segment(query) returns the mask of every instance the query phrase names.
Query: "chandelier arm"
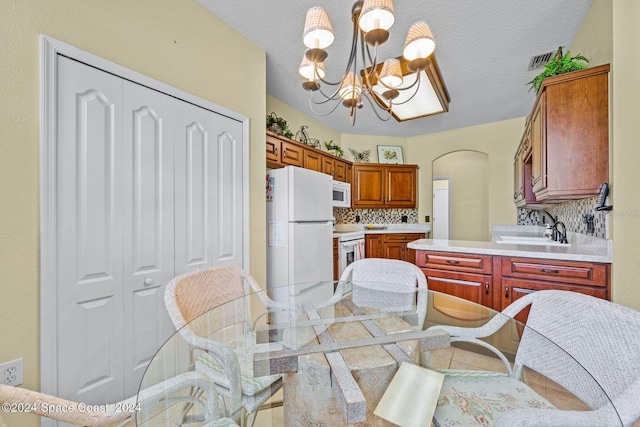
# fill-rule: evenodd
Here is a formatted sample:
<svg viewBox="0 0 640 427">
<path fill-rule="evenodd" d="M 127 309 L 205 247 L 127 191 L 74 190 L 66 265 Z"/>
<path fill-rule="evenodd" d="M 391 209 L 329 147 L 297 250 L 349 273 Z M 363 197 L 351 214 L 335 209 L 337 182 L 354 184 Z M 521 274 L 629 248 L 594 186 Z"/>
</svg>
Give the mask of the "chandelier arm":
<svg viewBox="0 0 640 427">
<path fill-rule="evenodd" d="M 378 118 L 382 121 L 388 121 L 392 116 L 390 110 L 390 106 L 388 107 L 383 104 L 381 105 L 376 99 L 375 104 L 370 98 L 370 96 L 365 96 L 364 98 L 368 101 L 371 106 L 373 111 Z M 386 118 L 381 116 L 378 112 L 376 105 L 385 111 L 387 111 L 388 115 L 387 114 Z M 375 101 L 375 96 L 371 95 L 374 99 Z"/>
<path fill-rule="evenodd" d="M 332 86 L 338 86 L 331 98 L 333 98 L 339 92 L 350 69 L 353 63 L 356 56 L 357 48 L 357 21 L 354 25 L 354 33 L 352 37 L 352 43 L 350 51 L 350 55 L 343 74 L 339 82 L 332 82 L 324 79 L 318 75 L 316 70 L 316 78 L 323 83 Z M 323 92 L 323 96 L 327 97 L 326 96 Z"/>
<path fill-rule="evenodd" d="M 415 97 L 419 90 L 420 86 L 420 80 L 419 75 L 416 83 L 415 81 L 411 86 L 410 86 L 404 89 L 404 90 L 409 89 L 417 84 L 416 88 L 414 92 L 409 98 L 402 102 L 397 103 L 394 105 L 402 105 L 410 101 Z"/>
<path fill-rule="evenodd" d="M 317 105 L 323 104 L 332 99 L 328 99 L 320 103 L 316 103 L 316 102 L 312 100 L 312 93 L 310 90 L 309 101 L 309 106 L 312 112 L 317 115 L 323 117 L 323 116 L 327 116 L 335 111 L 340 104 L 339 102 L 336 102 L 332 109 L 325 113 L 321 113 L 316 111 L 313 107 L 314 104 Z"/>
<path fill-rule="evenodd" d="M 364 41 L 363 31 L 360 31 L 360 41 L 362 49 L 361 50 L 363 65 L 363 70 L 366 70 L 363 74 L 363 80 L 364 86 L 368 89 L 372 89 L 371 78 L 374 74 L 376 74 L 375 70 L 377 66 L 378 44 L 375 44 L 375 50 L 373 59 L 368 45 Z M 371 65 L 369 68 L 372 71 L 367 72 L 366 62 L 367 56 Z M 365 53 L 367 54 L 365 57 Z"/>
</svg>

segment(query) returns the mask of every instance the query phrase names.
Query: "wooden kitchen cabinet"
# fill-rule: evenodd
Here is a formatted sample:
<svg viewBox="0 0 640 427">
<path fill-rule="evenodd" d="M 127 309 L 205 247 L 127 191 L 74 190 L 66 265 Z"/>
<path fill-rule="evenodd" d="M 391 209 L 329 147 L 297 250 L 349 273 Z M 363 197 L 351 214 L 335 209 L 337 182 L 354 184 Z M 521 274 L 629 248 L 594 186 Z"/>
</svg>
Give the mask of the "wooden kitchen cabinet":
<svg viewBox="0 0 640 427">
<path fill-rule="evenodd" d="M 493 257 L 484 255 L 466 254 L 426 251 L 416 251 L 416 265 L 421 268 L 427 278 L 428 288 L 432 290 L 445 293 L 468 300 L 493 308 Z"/>
<path fill-rule="evenodd" d="M 516 152 L 514 200 L 517 206 L 532 206 L 536 204 L 554 203 L 597 195 L 601 184 L 609 181 L 609 135 L 608 74 L 609 64 L 548 78 L 544 80 L 529 117 L 521 145 Z M 531 145 L 530 156 L 521 148 L 527 143 Z M 518 154 L 525 154 L 519 159 Z"/>
<path fill-rule="evenodd" d="M 417 173 L 418 167 L 414 165 L 357 164 L 356 164 L 352 166 L 353 171 L 352 178 L 352 208 L 417 208 Z"/>
<path fill-rule="evenodd" d="M 396 259 L 414 263 L 415 261 L 415 250 L 408 248 L 407 244 L 412 241 L 425 238 L 425 233 L 377 233 L 375 234 L 365 234 L 365 256 L 368 258 L 379 258 Z"/>
<path fill-rule="evenodd" d="M 416 251 L 416 263 L 423 271 L 427 277 L 429 289 L 449 294 L 477 302 L 500 312 L 514 301 L 528 293 L 540 290 L 555 289 L 577 292 L 604 299 L 610 300 L 610 264 L 575 261 L 559 261 L 546 259 L 494 256 L 488 255 L 430 251 Z M 526 322 L 526 314 L 517 319 Z"/>
<path fill-rule="evenodd" d="M 283 136 L 267 131 L 266 134 L 266 163 L 268 168 L 280 168 L 289 165 L 297 166 L 331 175 L 336 180 L 344 182 L 351 182 L 351 162 L 337 157 L 323 151 L 289 139 Z"/>
</svg>

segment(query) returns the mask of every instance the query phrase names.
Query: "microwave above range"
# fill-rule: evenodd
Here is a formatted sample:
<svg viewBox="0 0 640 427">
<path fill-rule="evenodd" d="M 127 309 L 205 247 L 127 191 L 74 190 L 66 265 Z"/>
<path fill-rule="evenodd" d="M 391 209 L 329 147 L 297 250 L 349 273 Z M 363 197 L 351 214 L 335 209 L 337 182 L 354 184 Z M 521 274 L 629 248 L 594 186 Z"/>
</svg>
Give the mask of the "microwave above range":
<svg viewBox="0 0 640 427">
<path fill-rule="evenodd" d="M 336 207 L 351 208 L 351 184 L 339 181 L 334 180 L 333 185 L 332 198 L 333 206 Z"/>
</svg>

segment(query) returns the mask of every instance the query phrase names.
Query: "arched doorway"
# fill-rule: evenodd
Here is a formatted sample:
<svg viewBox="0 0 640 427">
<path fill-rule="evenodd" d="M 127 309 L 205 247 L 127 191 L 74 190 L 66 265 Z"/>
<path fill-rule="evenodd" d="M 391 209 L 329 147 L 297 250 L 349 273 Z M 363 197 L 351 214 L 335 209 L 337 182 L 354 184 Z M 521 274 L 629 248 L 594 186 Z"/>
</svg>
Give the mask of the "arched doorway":
<svg viewBox="0 0 640 427">
<path fill-rule="evenodd" d="M 488 241 L 490 237 L 489 212 L 488 200 L 489 192 L 489 169 L 488 154 L 476 151 L 465 150 L 448 153 L 434 160 L 432 177 L 434 201 L 433 210 L 433 236 L 443 235 L 443 229 L 448 222 L 448 239 L 461 240 Z M 449 218 L 438 218 L 438 212 L 444 213 L 448 211 Z M 442 203 L 448 203 L 447 209 L 443 208 Z M 448 185 L 443 185 L 446 180 Z"/>
</svg>

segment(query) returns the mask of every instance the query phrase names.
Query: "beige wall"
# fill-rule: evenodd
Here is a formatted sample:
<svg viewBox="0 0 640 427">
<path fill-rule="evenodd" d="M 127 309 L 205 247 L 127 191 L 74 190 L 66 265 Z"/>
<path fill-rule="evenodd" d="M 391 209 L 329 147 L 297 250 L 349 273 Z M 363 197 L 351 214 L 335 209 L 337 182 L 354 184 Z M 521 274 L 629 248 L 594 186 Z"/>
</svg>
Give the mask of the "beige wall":
<svg viewBox="0 0 640 427">
<path fill-rule="evenodd" d="M 592 4 L 570 48 L 572 55 L 581 54 L 585 56 L 589 61 L 589 67 L 612 63 L 613 58 L 612 40 L 613 32 L 613 19 L 612 21 L 613 7 L 612 0 L 593 0 Z"/>
<path fill-rule="evenodd" d="M 440 178 L 449 178 L 450 206 L 450 239 L 457 240 L 465 240 L 486 241 L 490 239 L 490 224 L 488 218 L 489 208 L 488 203 L 489 181 L 488 155 L 475 151 L 464 150 L 446 154 L 433 161 L 433 179 Z M 436 226 L 438 218 L 432 217 L 433 225 Z"/>
<path fill-rule="evenodd" d="M 307 132 L 310 137 L 318 139 L 322 145 L 322 149 L 325 150 L 323 143 L 325 141 L 333 140 L 333 142 L 339 145 L 341 144 L 341 134 L 327 127 L 323 124 L 312 117 L 301 112 L 295 109 L 278 99 L 270 95 L 266 95 L 266 107 L 267 115 L 274 111 L 277 116 L 284 118 L 287 122 L 291 131 L 295 135 L 302 125 L 308 125 Z M 301 96 L 306 96 L 302 88 L 300 88 Z"/>
<path fill-rule="evenodd" d="M 612 282 L 613 301 L 640 310 L 640 207 L 639 191 L 640 187 L 640 121 L 638 117 L 640 110 L 640 1 L 613 0 L 613 59 L 611 76 L 613 81 L 613 159 L 612 200 L 614 207 L 610 214 L 613 222 L 613 252 L 614 256 Z"/>
<path fill-rule="evenodd" d="M 77 0 L 51 1 L 40 0 L 18 1 L 3 1 L 0 17 L 0 92 L 4 96 L 0 108 L 0 186 L 2 194 L 0 208 L 0 272 L 2 292 L 0 299 L 0 362 L 23 357 L 25 365 L 24 388 L 39 389 L 39 138 L 39 35 L 43 33 L 151 77 L 250 117 L 251 121 L 251 272 L 263 283 L 265 275 L 264 142 L 265 92 L 265 54 L 219 19 L 191 0 Z M 6 416 L 9 425 L 38 425 L 35 418 Z M 242 81 L 242 86 L 228 83 Z"/>
<path fill-rule="evenodd" d="M 423 222 L 425 215 L 432 215 L 432 164 L 434 160 L 448 153 L 464 150 L 474 150 L 488 155 L 488 178 L 489 188 L 487 200 L 488 210 L 488 224 L 516 224 L 516 210 L 513 200 L 513 167 L 514 155 L 524 130 L 524 118 L 505 121 L 458 129 L 450 131 L 408 138 L 407 147 L 409 162 L 418 164 L 420 168 L 419 199 L 419 208 L 418 219 Z"/>
</svg>

